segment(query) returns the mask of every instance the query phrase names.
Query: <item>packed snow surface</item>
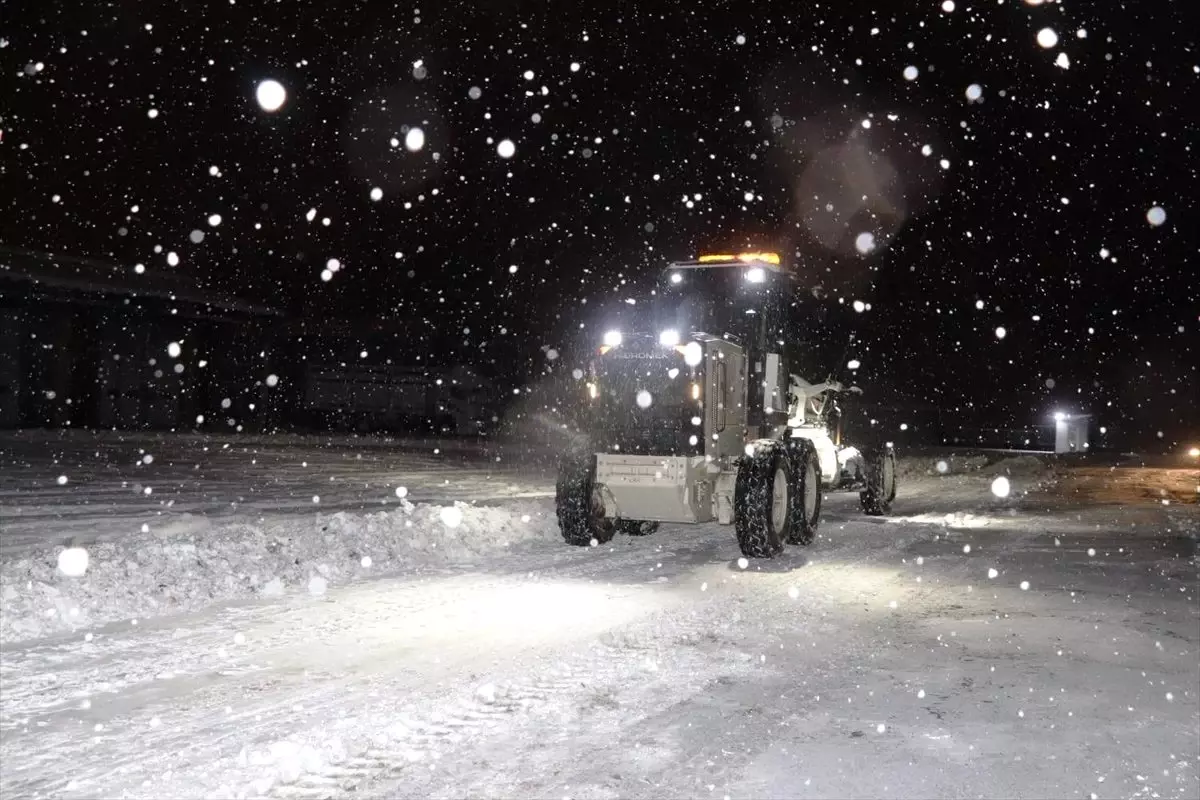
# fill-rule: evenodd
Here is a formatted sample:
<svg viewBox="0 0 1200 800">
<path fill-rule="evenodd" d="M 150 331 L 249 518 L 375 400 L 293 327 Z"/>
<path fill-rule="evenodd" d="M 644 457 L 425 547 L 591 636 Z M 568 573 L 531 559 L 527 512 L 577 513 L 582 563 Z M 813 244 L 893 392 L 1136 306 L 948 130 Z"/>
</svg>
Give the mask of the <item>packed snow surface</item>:
<svg viewBox="0 0 1200 800">
<path fill-rule="evenodd" d="M 0 589 L 3 593 L 0 712 L 0 794 L 6 797 L 721 797 L 1197 797 L 1199 669 L 1196 470 L 1053 464 L 1043 457 L 943 452 L 900 459 L 900 491 L 891 517 L 864 518 L 854 495 L 827 495 L 817 541 L 770 561 L 742 560 L 729 527 L 664 525 L 657 533 L 585 548 L 563 546 L 553 521 L 552 475 L 514 453 L 443 444 L 167 439 L 7 444 L 0 488 Z M 989 489 L 999 476 L 1011 485 L 1004 498 Z"/>
</svg>

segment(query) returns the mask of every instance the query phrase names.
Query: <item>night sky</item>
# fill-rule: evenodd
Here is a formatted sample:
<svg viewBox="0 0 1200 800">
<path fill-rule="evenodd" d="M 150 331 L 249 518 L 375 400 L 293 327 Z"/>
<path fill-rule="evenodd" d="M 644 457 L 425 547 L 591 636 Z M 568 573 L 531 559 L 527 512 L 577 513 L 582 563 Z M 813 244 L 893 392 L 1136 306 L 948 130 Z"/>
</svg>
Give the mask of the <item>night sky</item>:
<svg viewBox="0 0 1200 800">
<path fill-rule="evenodd" d="M 1166 444 L 1200 432 L 1195 126 L 1200 60 L 1188 2 L 968 0 L 891 3 L 520 3 L 79 2 L 9 0 L 0 19 L 0 183 L 7 208 L 0 218 L 0 243 L 109 261 L 190 275 L 203 287 L 278 306 L 299 319 L 389 320 L 409 344 L 436 348 L 443 359 L 488 363 L 499 352 L 523 354 L 509 370 L 530 376 L 576 364 L 572 333 L 601 330 L 594 310 L 624 296 L 622 286 L 702 247 L 766 240 L 789 254 L 814 307 L 833 306 L 830 337 L 857 332 L 858 382 L 878 396 L 933 404 L 987 424 L 1042 422 L 1054 409 L 1090 410 Z M 255 88 L 268 78 L 284 85 L 288 100 L 274 114 L 259 107 Z M 565 347 L 558 363 L 544 361 L 544 346 Z M 326 282 L 321 276 L 330 258 L 342 265 Z M 503 139 L 516 147 L 510 159 L 497 152 Z"/>
</svg>

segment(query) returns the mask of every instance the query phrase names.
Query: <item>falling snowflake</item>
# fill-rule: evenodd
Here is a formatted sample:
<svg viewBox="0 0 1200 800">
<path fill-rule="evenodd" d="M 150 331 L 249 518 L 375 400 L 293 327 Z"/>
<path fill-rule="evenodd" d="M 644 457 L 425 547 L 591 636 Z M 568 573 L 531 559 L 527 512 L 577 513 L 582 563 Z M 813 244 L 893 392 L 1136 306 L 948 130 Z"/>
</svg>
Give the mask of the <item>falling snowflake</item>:
<svg viewBox="0 0 1200 800">
<path fill-rule="evenodd" d="M 496 149 L 499 156 L 505 159 L 511 158 L 515 153 L 515 145 L 510 139 L 503 139 L 498 144 Z"/>
<path fill-rule="evenodd" d="M 914 81 L 918 78 L 919 72 L 918 67 L 910 65 L 903 70 L 903 77 L 909 81 Z"/>
<path fill-rule="evenodd" d="M 444 525 L 450 528 L 456 528 L 463 522 L 463 513 L 461 509 L 456 506 L 449 506 L 441 509 L 440 514 L 440 518 Z"/>
<path fill-rule="evenodd" d="M 81 577 L 86 573 L 89 563 L 89 555 L 85 549 L 78 547 L 69 547 L 59 553 L 57 565 L 60 572 L 69 577 Z"/>
<path fill-rule="evenodd" d="M 1036 36 L 1037 43 L 1044 49 L 1050 49 L 1056 46 L 1059 40 L 1057 33 L 1051 28 L 1047 27 L 1039 30 Z"/>
<path fill-rule="evenodd" d="M 287 98 L 286 90 L 279 82 L 272 79 L 261 81 L 256 90 L 256 99 L 262 109 L 269 112 L 277 111 L 283 106 Z"/>
<path fill-rule="evenodd" d="M 1008 496 L 1010 492 L 1010 483 L 1007 477 L 1003 476 L 999 476 L 992 481 L 991 488 L 992 493 L 997 497 L 1003 498 Z"/>
<path fill-rule="evenodd" d="M 1167 216 L 1165 210 L 1160 206 L 1154 206 L 1147 211 L 1146 218 L 1150 225 L 1156 227 L 1160 226 L 1165 223 Z"/>
<path fill-rule="evenodd" d="M 423 130 L 418 127 L 413 127 L 406 133 L 404 143 L 406 149 L 411 152 L 416 152 L 422 149 L 425 143 L 425 135 Z"/>
</svg>

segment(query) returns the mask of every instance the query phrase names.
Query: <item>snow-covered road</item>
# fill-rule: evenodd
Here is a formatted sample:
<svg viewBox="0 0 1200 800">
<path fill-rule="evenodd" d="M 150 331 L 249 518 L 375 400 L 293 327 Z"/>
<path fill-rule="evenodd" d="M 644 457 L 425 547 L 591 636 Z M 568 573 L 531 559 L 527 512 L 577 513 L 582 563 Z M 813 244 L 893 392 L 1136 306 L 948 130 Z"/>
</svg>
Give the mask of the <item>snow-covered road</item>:
<svg viewBox="0 0 1200 800">
<path fill-rule="evenodd" d="M 777 560 L 742 565 L 729 528 L 666 526 L 657 534 L 584 550 L 557 543 L 551 503 L 533 496 L 547 489 L 546 475 L 520 466 L 498 474 L 492 454 L 455 457 L 297 445 L 295 456 L 263 455 L 265 474 L 300 476 L 273 485 L 235 475 L 242 462 L 200 468 L 208 477 L 190 483 L 142 464 L 137 474 L 182 493 L 178 499 L 205 527 L 155 536 L 107 522 L 127 474 L 95 469 L 60 488 L 53 482 L 60 465 L 30 455 L 25 472 L 6 468 L 0 522 L 25 524 L 14 508 L 74 509 L 70 536 L 86 536 L 88 518 L 103 532 L 87 575 L 73 580 L 42 570 L 62 543 L 32 523 L 0 558 L 2 591 L 33 623 L 7 622 L 0 666 L 0 797 L 715 797 L 1196 797 L 1200 791 L 1200 678 L 1195 499 L 1176 492 L 1196 476 L 1170 471 L 1117 471 L 1113 480 L 1147 489 L 1120 493 L 1121 505 L 1103 503 L 1104 470 L 1062 471 L 1054 481 L 1024 458 L 977 472 L 924 476 L 926 464 L 908 464 L 893 518 L 861 518 L 853 496 L 830 496 L 818 541 Z M 197 586 L 137 620 L 117 613 L 143 608 L 114 589 L 121 574 L 145 588 L 170 577 Z M 287 541 L 252 567 L 257 579 L 221 585 L 204 559 L 248 558 L 246 540 L 269 547 Z M 116 518 L 170 528 L 178 509 L 133 503 Z M 221 493 L 256 486 L 254 511 L 227 509 Z M 23 580 L 51 584 L 58 600 L 52 617 Z M 317 482 L 340 484 L 315 508 L 302 508 Z M 1008 468 L 1014 493 L 994 498 L 989 482 Z M 473 495 L 490 499 L 487 508 L 446 504 Z M 91 515 L 72 493 L 81 484 L 93 495 Z M 183 471 L 177 441 L 159 450 Z M 395 497 L 399 485 L 409 487 L 414 506 Z M 1153 491 L 1161 486 L 1177 501 L 1165 506 Z M 152 550 L 130 571 L 129 552 Z"/>
</svg>

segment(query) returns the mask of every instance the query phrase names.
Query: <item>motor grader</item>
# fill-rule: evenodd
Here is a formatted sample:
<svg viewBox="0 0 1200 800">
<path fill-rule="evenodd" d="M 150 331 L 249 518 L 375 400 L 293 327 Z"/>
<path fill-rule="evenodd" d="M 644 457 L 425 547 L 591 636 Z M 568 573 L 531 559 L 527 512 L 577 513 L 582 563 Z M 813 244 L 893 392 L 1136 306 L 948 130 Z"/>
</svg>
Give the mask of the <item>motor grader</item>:
<svg viewBox="0 0 1200 800">
<path fill-rule="evenodd" d="M 585 377 L 584 426 L 589 449 L 568 455 L 560 466 L 556 488 L 557 518 L 566 543 L 583 546 L 608 542 L 619 532 L 640 536 L 655 531 L 660 523 L 732 523 L 741 552 L 752 559 L 778 556 L 787 544 L 806 545 L 813 541 L 820 520 L 822 495 L 831 492 L 858 492 L 864 514 L 886 515 L 896 494 L 896 457 L 890 442 L 845 443 L 841 438 L 839 400 L 859 390 L 829 378 L 812 384 L 801 372 L 806 353 L 795 322 L 804 312 L 794 281 L 775 252 L 706 255 L 692 261 L 670 263 L 648 299 L 620 325 L 606 329 L 595 345 Z"/>
</svg>

